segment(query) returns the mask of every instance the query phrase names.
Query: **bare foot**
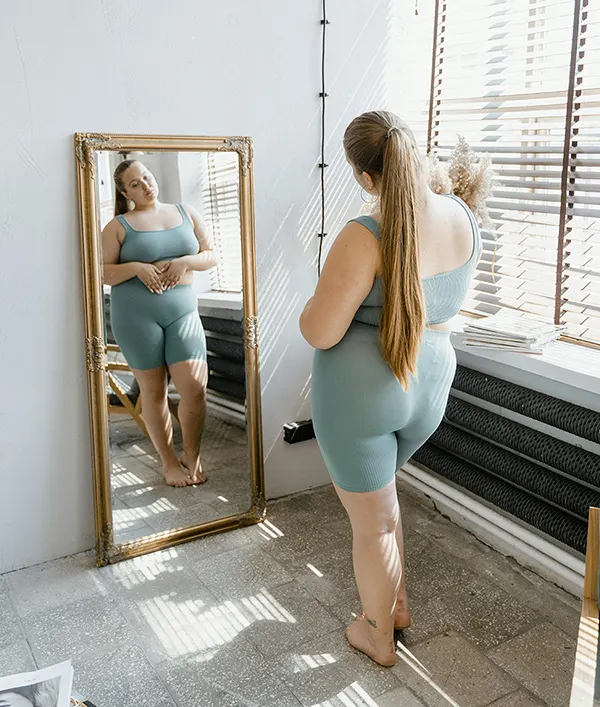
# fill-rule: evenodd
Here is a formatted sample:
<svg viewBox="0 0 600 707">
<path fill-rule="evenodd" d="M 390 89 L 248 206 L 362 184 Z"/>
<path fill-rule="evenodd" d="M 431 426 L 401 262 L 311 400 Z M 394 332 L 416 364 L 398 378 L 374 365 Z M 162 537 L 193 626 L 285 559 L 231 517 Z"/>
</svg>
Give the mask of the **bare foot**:
<svg viewBox="0 0 600 707">
<path fill-rule="evenodd" d="M 403 606 L 396 606 L 394 618 L 394 630 L 404 630 L 410 627 L 411 621 L 410 612 L 408 607 L 405 603 Z"/>
<path fill-rule="evenodd" d="M 188 465 L 184 454 L 180 458 L 180 462 L 183 467 L 188 470 L 190 482 L 193 485 L 200 485 L 205 483 L 208 479 L 207 475 L 203 471 L 201 465 L 199 461 L 195 471 L 191 472 Z"/>
<path fill-rule="evenodd" d="M 408 599 L 406 590 L 406 586 L 399 594 L 396 604 L 394 622 L 394 630 L 404 630 L 410 627 L 411 623 L 411 619 L 408 604 Z"/>
<path fill-rule="evenodd" d="M 190 485 L 191 481 L 188 475 L 179 467 L 179 466 L 164 470 L 165 478 L 167 485 L 175 487 L 182 487 Z"/>
<path fill-rule="evenodd" d="M 394 619 L 394 630 L 404 630 L 410 627 L 411 623 L 411 619 L 410 614 L 408 607 L 396 607 Z"/>
<path fill-rule="evenodd" d="M 381 666 L 388 667 L 395 665 L 396 661 L 396 655 L 393 642 L 393 639 L 388 640 L 384 640 L 379 630 L 371 626 L 362 613 L 346 628 L 346 637 L 351 646 L 365 654 Z"/>
</svg>

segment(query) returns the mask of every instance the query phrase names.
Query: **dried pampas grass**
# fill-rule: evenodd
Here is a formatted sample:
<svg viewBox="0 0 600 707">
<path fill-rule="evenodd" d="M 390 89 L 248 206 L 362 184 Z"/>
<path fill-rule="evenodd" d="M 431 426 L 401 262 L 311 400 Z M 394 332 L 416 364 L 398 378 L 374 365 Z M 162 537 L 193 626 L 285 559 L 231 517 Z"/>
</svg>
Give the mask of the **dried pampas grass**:
<svg viewBox="0 0 600 707">
<path fill-rule="evenodd" d="M 451 193 L 461 198 L 473 212 L 480 226 L 490 228 L 492 224 L 487 207 L 486 201 L 492 190 L 495 176 L 490 157 L 486 155 L 477 155 L 470 147 L 466 139 L 462 136 L 458 136 L 457 143 L 448 161 L 441 162 L 436 155 L 428 156 L 428 179 L 430 188 L 437 194 Z"/>
</svg>

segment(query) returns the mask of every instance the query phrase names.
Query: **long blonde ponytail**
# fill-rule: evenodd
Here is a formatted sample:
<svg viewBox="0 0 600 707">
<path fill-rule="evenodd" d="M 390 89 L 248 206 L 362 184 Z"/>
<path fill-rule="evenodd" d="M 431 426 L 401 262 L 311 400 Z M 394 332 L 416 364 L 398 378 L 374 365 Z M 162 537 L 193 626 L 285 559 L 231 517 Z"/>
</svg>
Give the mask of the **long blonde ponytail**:
<svg viewBox="0 0 600 707">
<path fill-rule="evenodd" d="M 420 273 L 418 213 L 424 187 L 423 172 L 416 142 L 408 126 L 395 115 L 387 112 L 378 111 L 364 114 L 353 121 L 345 132 L 344 145 L 349 160 L 360 173 L 366 172 L 380 183 L 380 206 L 381 210 L 380 239 L 382 270 L 383 302 L 379 333 L 383 356 L 404 390 L 410 387 L 410 375 L 416 375 L 418 356 L 426 321 L 424 295 Z"/>
</svg>

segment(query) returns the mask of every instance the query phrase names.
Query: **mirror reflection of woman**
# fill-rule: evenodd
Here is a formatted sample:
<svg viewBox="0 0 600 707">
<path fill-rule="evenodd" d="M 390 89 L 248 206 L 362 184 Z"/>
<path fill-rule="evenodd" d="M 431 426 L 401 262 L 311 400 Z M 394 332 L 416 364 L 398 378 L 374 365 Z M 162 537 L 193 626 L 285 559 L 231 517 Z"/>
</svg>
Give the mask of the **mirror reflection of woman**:
<svg viewBox="0 0 600 707">
<path fill-rule="evenodd" d="M 111 327 L 117 343 L 140 387 L 143 418 L 152 441 L 162 461 L 166 484 L 180 486 L 203 483 L 207 480 L 200 462 L 200 445 L 205 421 L 207 372 L 205 335 L 198 312 L 196 295 L 192 287 L 193 271 L 206 271 L 216 266 L 212 243 L 200 215 L 189 205 L 160 203 L 158 183 L 152 174 L 140 161 L 126 160 L 117 165 L 114 175 L 116 195 L 115 216 L 102 231 L 104 283 L 111 286 Z M 168 378 L 169 374 L 180 396 L 178 415 L 183 437 L 183 455 L 179 460 L 174 451 L 172 423 L 168 405 Z"/>
</svg>

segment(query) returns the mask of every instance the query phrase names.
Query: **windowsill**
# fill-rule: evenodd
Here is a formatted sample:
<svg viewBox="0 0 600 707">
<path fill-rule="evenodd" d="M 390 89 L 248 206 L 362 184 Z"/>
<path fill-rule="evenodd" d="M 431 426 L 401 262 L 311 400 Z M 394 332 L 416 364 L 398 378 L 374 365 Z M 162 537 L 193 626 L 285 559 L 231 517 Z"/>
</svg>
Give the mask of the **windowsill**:
<svg viewBox="0 0 600 707">
<path fill-rule="evenodd" d="M 453 335 L 451 341 L 456 351 L 477 359 L 484 359 L 503 366 L 514 368 L 576 388 L 600 396 L 600 351 L 569 343 L 557 341 L 548 345 L 542 355 L 535 355 L 492 350 L 478 349 L 467 346 L 458 337 Z M 453 332 L 461 332 L 466 321 L 472 319 L 469 315 L 460 314 L 451 321 Z"/>
<path fill-rule="evenodd" d="M 199 305 L 213 308 L 217 308 L 237 310 L 242 310 L 242 297 L 241 293 L 223 292 L 205 292 L 197 295 Z"/>
<path fill-rule="evenodd" d="M 209 292 L 199 293 L 197 295 L 198 304 L 205 307 L 228 309 L 241 311 L 243 302 L 241 293 L 222 292 Z M 109 295 L 112 287 L 108 285 L 103 285 L 103 294 Z"/>
</svg>

